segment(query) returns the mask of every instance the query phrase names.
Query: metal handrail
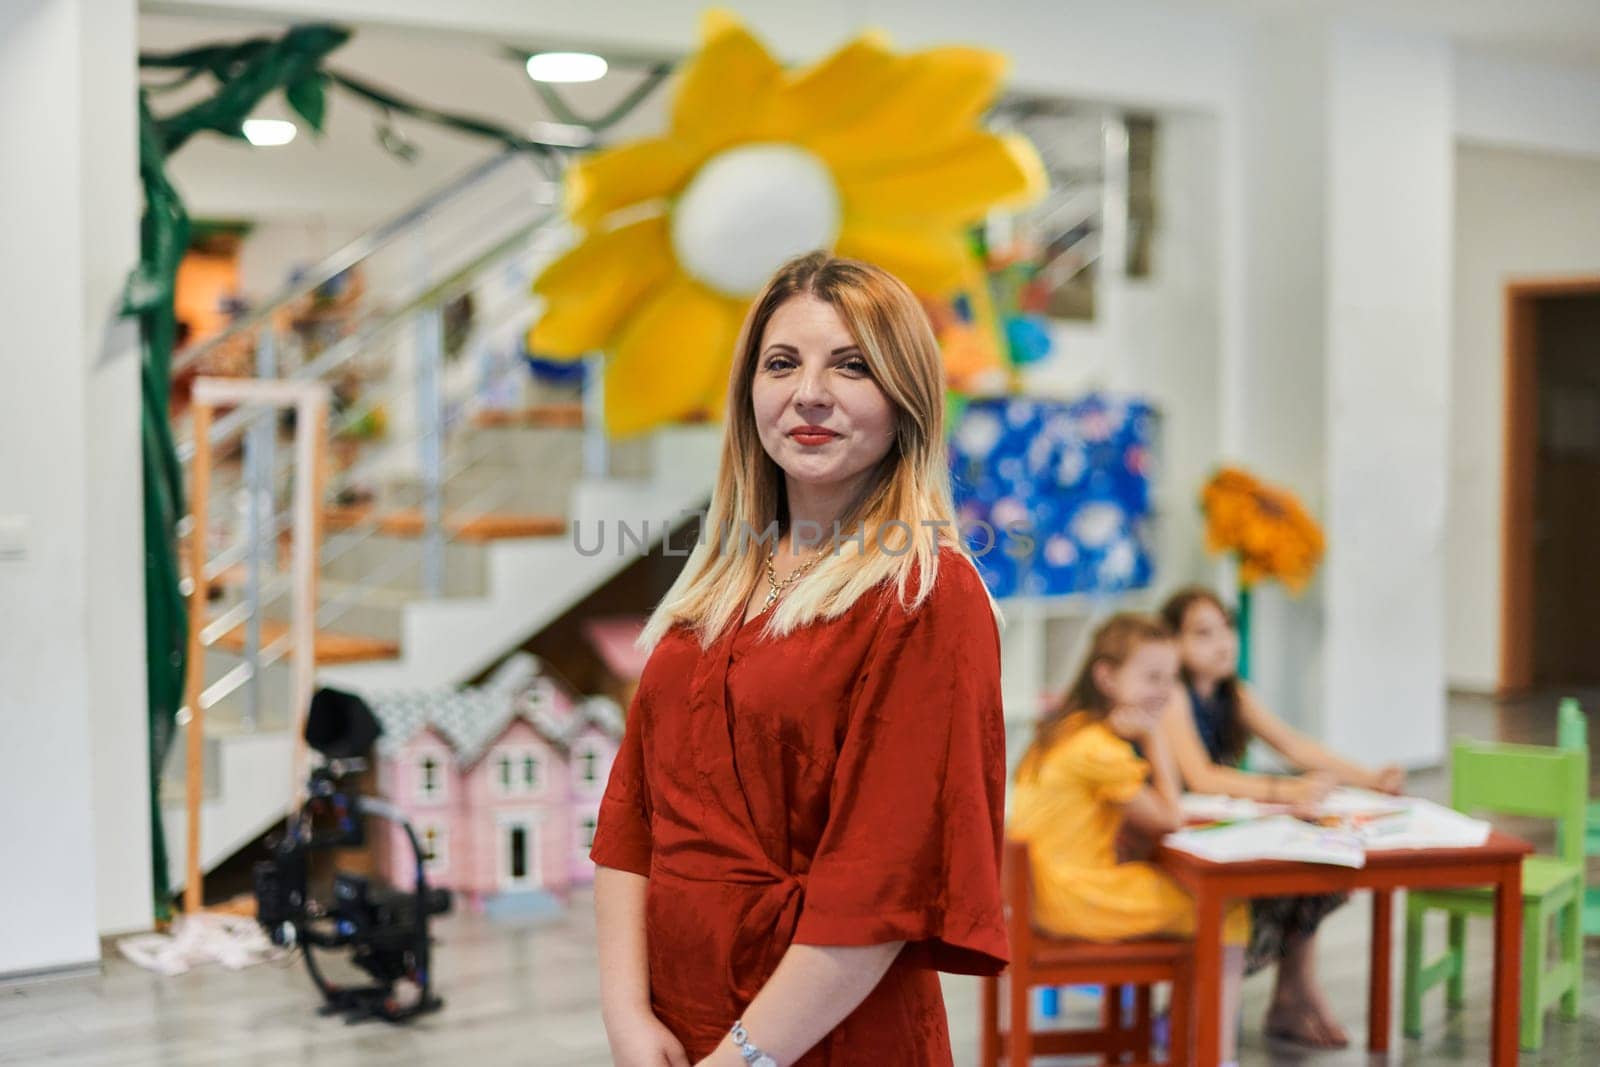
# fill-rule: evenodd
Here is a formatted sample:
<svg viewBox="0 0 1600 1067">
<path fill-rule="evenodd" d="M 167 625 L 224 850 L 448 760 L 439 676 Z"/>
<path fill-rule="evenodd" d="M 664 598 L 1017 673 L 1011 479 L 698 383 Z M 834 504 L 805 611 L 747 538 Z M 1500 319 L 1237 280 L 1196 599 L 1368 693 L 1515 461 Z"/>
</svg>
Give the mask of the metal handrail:
<svg viewBox="0 0 1600 1067">
<path fill-rule="evenodd" d="M 175 377 L 221 345 L 263 323 L 281 307 L 310 293 L 371 256 L 433 213 L 443 204 L 477 185 L 524 155 L 520 150 L 508 149 L 477 165 L 424 198 L 417 204 L 332 253 L 307 271 L 300 279 L 287 283 L 258 309 L 242 316 L 218 334 L 181 350 L 174 355 L 171 372 Z"/>
<path fill-rule="evenodd" d="M 300 367 L 286 377 L 291 380 L 316 380 L 352 359 L 390 331 L 404 325 L 418 311 L 455 296 L 483 269 L 504 256 L 548 224 L 557 214 L 552 210 L 547 210 L 516 228 L 477 257 L 439 282 L 428 287 L 390 312 L 375 316 L 357 332 L 336 342 L 310 362 Z M 213 422 L 211 435 L 212 444 L 218 444 L 236 432 L 255 415 L 248 408 L 239 408 Z M 176 444 L 180 463 L 189 461 L 194 453 L 193 437 L 186 435 Z"/>
<path fill-rule="evenodd" d="M 419 542 L 423 597 L 443 593 L 443 546 L 452 539 L 443 519 L 443 485 L 487 459 L 487 455 L 445 453 L 442 315 L 447 303 L 517 255 L 538 255 L 545 245 L 539 235 L 560 217 L 555 207 L 522 200 L 477 219 L 476 202 L 466 205 L 473 217 L 464 240 L 452 243 L 449 259 L 460 253 L 471 258 L 434 280 L 425 272 L 415 292 L 400 292 L 401 302 L 362 317 L 354 333 L 337 340 L 296 369 L 284 374 L 275 353 L 282 332 L 272 316 L 282 308 L 411 230 L 416 230 L 447 201 L 475 188 L 518 156 L 511 151 L 485 162 L 408 211 L 331 255 L 263 307 L 208 341 L 181 353 L 175 369 L 191 366 L 229 338 L 259 327 L 257 375 L 284 380 L 319 380 L 351 361 L 402 341 L 401 329 L 416 328 L 419 377 L 413 386 L 421 397 L 432 397 L 414 435 L 374 442 L 342 478 L 381 468 L 398 451 L 420 447 L 425 535 Z M 262 573 L 263 563 L 280 530 L 282 517 L 262 507 L 258 494 L 271 491 L 284 465 L 272 446 L 272 419 L 251 406 L 242 405 L 210 423 L 209 441 L 220 445 L 244 431 L 247 453 L 242 482 L 250 492 L 249 542 L 230 546 L 204 565 L 201 579 L 209 583 L 238 561 L 248 563 L 249 581 L 239 602 L 218 605 L 219 614 L 205 623 L 203 638 L 208 645 L 244 623 L 247 631 L 242 661 L 204 689 L 200 702 L 207 708 L 247 688 L 243 722 L 248 730 L 258 726 L 262 670 L 281 659 L 289 646 L 283 637 L 269 640 L 260 623 L 265 607 L 284 593 L 285 581 Z M 372 571 L 347 584 L 314 611 L 314 625 L 321 627 L 345 614 L 373 588 L 418 565 L 417 553 L 408 551 L 380 560 Z M 382 527 L 375 510 L 373 516 L 326 540 L 318 556 L 319 568 L 348 553 L 378 534 Z M 468 512 L 495 507 L 508 493 L 507 486 L 476 490 L 466 502 Z M 498 311 L 478 328 L 499 332 L 533 310 L 520 304 L 514 312 Z M 178 441 L 179 461 L 188 463 L 197 451 L 192 430 Z M 364 395 L 359 407 L 385 402 L 408 386 L 398 383 L 378 397 Z M 352 424 L 359 415 L 352 410 L 335 427 Z M 469 399 L 464 409 L 469 415 L 478 405 Z"/>
</svg>

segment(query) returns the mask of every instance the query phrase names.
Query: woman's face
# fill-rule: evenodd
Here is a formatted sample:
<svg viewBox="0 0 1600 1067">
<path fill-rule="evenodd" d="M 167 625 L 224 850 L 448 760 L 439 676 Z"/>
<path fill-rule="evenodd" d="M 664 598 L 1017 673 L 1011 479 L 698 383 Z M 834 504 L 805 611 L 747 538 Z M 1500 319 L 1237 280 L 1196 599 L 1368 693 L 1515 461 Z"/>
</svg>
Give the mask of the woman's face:
<svg viewBox="0 0 1600 1067">
<path fill-rule="evenodd" d="M 791 480 L 814 488 L 842 487 L 872 469 L 892 447 L 895 421 L 892 403 L 872 377 L 864 357 L 835 307 L 808 294 L 798 294 L 785 302 L 772 314 L 763 332 L 752 388 L 752 407 L 763 448 Z"/>
<path fill-rule="evenodd" d="M 1213 602 L 1204 599 L 1193 602 L 1187 609 L 1179 635 L 1179 651 L 1183 666 L 1195 677 L 1207 680 L 1221 680 L 1232 676 L 1237 669 L 1238 646 L 1237 638 L 1226 616 Z"/>
<path fill-rule="evenodd" d="M 1164 640 L 1147 640 L 1140 642 L 1120 666 L 1100 665 L 1105 669 L 1098 682 L 1114 707 L 1135 709 L 1145 713 L 1153 724 L 1159 717 L 1170 699 L 1178 677 L 1178 652 L 1173 642 Z"/>
</svg>

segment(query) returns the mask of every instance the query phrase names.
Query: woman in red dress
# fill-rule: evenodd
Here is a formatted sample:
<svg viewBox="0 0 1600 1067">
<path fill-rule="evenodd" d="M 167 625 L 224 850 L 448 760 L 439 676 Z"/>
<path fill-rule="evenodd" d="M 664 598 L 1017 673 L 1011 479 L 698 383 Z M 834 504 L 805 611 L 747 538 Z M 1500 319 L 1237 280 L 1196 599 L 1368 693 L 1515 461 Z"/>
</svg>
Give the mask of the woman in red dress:
<svg viewBox="0 0 1600 1067">
<path fill-rule="evenodd" d="M 875 267 L 818 253 L 787 263 L 755 301 L 735 351 L 719 475 L 701 540 L 642 638 L 654 647 L 631 706 L 592 848 L 604 1019 L 615 1062 L 623 1067 L 675 1065 L 808 1067 L 948 1065 L 952 1060 L 938 972 L 995 975 L 1009 959 L 998 884 L 1005 764 L 996 609 L 956 533 L 942 425 L 944 386 L 937 347 L 922 309 L 902 283 Z"/>
</svg>

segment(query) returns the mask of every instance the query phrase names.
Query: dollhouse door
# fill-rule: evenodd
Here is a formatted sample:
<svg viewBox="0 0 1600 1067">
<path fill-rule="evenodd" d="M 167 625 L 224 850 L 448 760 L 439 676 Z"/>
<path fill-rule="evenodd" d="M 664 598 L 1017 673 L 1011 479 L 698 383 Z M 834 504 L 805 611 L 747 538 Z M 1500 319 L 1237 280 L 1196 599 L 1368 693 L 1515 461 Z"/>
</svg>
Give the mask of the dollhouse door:
<svg viewBox="0 0 1600 1067">
<path fill-rule="evenodd" d="M 531 814 L 501 815 L 498 820 L 499 846 L 499 887 L 502 892 L 531 890 L 542 887 L 539 829 L 537 817 Z"/>
</svg>

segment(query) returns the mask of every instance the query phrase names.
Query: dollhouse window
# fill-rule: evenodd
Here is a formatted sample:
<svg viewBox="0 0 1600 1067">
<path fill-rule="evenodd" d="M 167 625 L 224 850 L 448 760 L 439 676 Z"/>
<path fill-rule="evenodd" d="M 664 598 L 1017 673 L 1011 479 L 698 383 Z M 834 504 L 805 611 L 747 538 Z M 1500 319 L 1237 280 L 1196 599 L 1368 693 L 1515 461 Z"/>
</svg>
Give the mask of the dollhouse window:
<svg viewBox="0 0 1600 1067">
<path fill-rule="evenodd" d="M 523 755 L 522 764 L 522 782 L 525 789 L 531 792 L 535 791 L 540 787 L 541 773 L 541 767 L 540 762 L 534 754 L 528 753 Z"/>
<path fill-rule="evenodd" d="M 428 826 L 423 831 L 422 841 L 423 857 L 429 871 L 434 872 L 444 871 L 447 864 L 447 838 L 446 831 L 436 826 Z"/>
<path fill-rule="evenodd" d="M 587 852 L 593 845 L 597 824 L 595 816 L 585 816 L 580 821 L 580 838 L 583 851 Z"/>
<path fill-rule="evenodd" d="M 444 792 L 443 769 L 441 763 L 434 755 L 429 754 L 422 757 L 419 762 L 418 792 L 421 799 L 430 801 L 440 798 Z"/>
<path fill-rule="evenodd" d="M 502 794 L 508 794 L 512 792 L 513 786 L 513 772 L 514 768 L 512 759 L 509 754 L 501 754 L 497 761 L 497 783 Z"/>
<path fill-rule="evenodd" d="M 598 775 L 597 767 L 599 758 L 598 753 L 592 749 L 587 749 L 579 755 L 580 769 L 580 778 L 583 783 L 591 785 L 597 781 Z"/>
</svg>

